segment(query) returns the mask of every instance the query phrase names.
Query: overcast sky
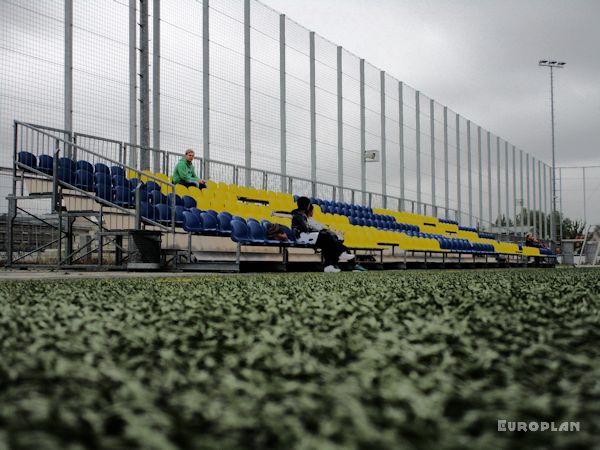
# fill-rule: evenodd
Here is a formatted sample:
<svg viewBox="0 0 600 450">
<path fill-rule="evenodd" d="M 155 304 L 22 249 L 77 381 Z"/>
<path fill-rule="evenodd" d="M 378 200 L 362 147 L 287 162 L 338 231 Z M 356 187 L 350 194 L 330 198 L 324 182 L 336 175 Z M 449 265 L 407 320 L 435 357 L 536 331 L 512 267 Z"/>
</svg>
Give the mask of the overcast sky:
<svg viewBox="0 0 600 450">
<path fill-rule="evenodd" d="M 556 151 L 558 165 L 600 164 L 600 60 L 598 49 L 600 42 L 600 0 L 283 0 L 261 0 L 266 4 L 326 38 L 354 53 L 441 103 L 537 157 L 551 163 L 550 116 L 550 69 L 538 67 L 538 60 L 549 58 L 567 62 L 566 68 L 555 71 Z"/>
</svg>

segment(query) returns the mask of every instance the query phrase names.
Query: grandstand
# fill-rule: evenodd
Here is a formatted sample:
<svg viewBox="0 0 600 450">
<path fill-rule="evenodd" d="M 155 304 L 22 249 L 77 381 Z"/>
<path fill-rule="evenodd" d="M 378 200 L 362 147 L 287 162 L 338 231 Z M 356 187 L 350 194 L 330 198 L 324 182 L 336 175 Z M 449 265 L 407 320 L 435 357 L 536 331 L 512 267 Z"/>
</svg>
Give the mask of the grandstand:
<svg viewBox="0 0 600 450">
<path fill-rule="evenodd" d="M 291 229 L 290 213 L 298 196 L 324 191 L 310 182 L 303 190 L 284 192 L 266 188 L 286 176 L 238 166 L 230 167 L 234 179 L 228 179 L 217 168 L 225 163 L 206 160 L 198 160 L 198 173 L 213 174 L 205 190 L 171 183 L 169 169 L 177 155 L 153 149 L 159 163 L 154 172 L 123 163 L 127 149 L 136 148 L 130 144 L 87 135 L 79 138 L 90 147 L 79 144 L 76 133 L 15 121 L 13 188 L 9 201 L 7 265 L 17 267 L 29 266 L 40 261 L 39 254 L 56 245 L 57 249 L 54 261 L 41 259 L 51 266 L 100 268 L 106 265 L 123 269 L 166 269 L 235 271 L 264 269 L 287 270 L 320 268 L 321 257 L 312 247 L 296 242 Z M 312 196 L 316 220 L 344 234 L 345 245 L 356 254 L 357 259 L 371 268 L 441 267 L 554 266 L 557 258 L 549 251 L 497 240 L 491 235 L 449 220 L 406 211 L 397 211 L 364 204 Z M 44 199 L 52 200 L 48 213 L 57 217 L 57 238 L 36 248 L 18 251 L 13 244 L 12 230 L 23 202 Z M 288 236 L 288 241 L 267 240 L 266 227 L 270 222 L 279 223 Z M 91 142 L 110 142 L 120 149 L 117 160 L 102 146 L 100 151 L 90 150 Z M 161 243 L 152 251 L 136 244 L 136 234 Z M 301 181 L 288 176 L 282 185 L 293 188 Z M 96 230 L 82 228 L 83 222 L 96 224 Z M 250 173 L 251 183 L 240 183 L 240 178 Z M 252 186 L 252 180 L 258 180 L 259 187 Z M 334 185 L 330 192 L 340 192 Z"/>
</svg>

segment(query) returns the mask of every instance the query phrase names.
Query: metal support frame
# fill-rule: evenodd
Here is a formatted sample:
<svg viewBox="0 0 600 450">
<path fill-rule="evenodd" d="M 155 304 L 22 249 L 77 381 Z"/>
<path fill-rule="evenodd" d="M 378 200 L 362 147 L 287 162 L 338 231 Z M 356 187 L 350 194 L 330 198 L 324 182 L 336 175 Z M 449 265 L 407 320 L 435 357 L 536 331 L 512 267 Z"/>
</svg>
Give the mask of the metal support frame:
<svg viewBox="0 0 600 450">
<path fill-rule="evenodd" d="M 525 222 L 524 221 L 524 207 L 525 203 L 524 198 L 524 190 L 523 181 L 524 183 L 523 174 L 523 151 L 519 149 L 519 168 L 520 174 L 519 176 L 520 180 L 519 184 L 520 194 L 520 219 L 519 224 L 521 231 L 521 235 L 523 235 L 523 230 Z"/>
<path fill-rule="evenodd" d="M 431 189 L 432 215 L 437 217 L 438 213 L 437 212 L 436 189 L 436 169 L 435 146 L 435 123 L 434 119 L 435 109 L 435 104 L 433 99 L 430 99 L 430 137 L 431 159 Z"/>
<path fill-rule="evenodd" d="M 467 179 L 468 189 L 468 206 L 469 222 L 469 226 L 472 227 L 473 225 L 473 196 L 472 189 L 473 191 L 472 180 L 472 155 L 471 132 L 471 121 L 467 119 L 467 155 L 468 159 L 467 163 L 468 173 Z"/>
<path fill-rule="evenodd" d="M 536 160 L 532 156 L 532 201 L 533 231 L 537 236 L 537 213 L 536 204 L 537 200 L 536 193 Z"/>
<path fill-rule="evenodd" d="M 559 187 L 559 217 L 558 215 L 559 223 L 559 239 L 562 243 L 563 237 L 563 215 L 562 202 L 563 198 L 562 193 L 562 168 L 559 168 L 559 178 L 560 182 Z"/>
<path fill-rule="evenodd" d="M 488 218 L 491 227 L 493 224 L 493 216 L 492 193 L 492 184 L 491 161 L 491 134 L 488 130 L 487 135 L 487 165 L 488 187 Z"/>
<path fill-rule="evenodd" d="M 498 209 L 497 222 L 498 229 L 501 230 L 502 226 L 501 219 L 502 221 L 502 209 L 501 186 L 501 166 L 500 143 L 500 137 L 496 136 L 496 146 L 497 166 L 496 170 L 497 174 L 497 198 L 498 206 L 497 204 Z"/>
<path fill-rule="evenodd" d="M 586 168 L 582 166 L 582 171 L 583 191 L 583 209 L 584 223 L 587 224 L 587 202 L 586 181 Z"/>
<path fill-rule="evenodd" d="M 444 183 L 445 197 L 444 201 L 445 209 L 445 219 L 449 219 L 449 156 L 448 133 L 448 108 L 444 105 L 443 112 L 443 125 L 444 147 Z"/>
<path fill-rule="evenodd" d="M 362 200 L 363 206 L 366 202 L 366 163 L 365 159 L 366 145 L 366 130 L 365 107 L 366 109 L 365 100 L 365 60 L 361 58 L 360 61 L 360 81 L 359 79 L 360 87 L 360 151 L 361 173 L 361 182 Z"/>
<path fill-rule="evenodd" d="M 404 211 L 405 207 L 404 201 L 405 197 L 405 155 L 404 132 L 404 112 L 403 89 L 403 82 L 399 81 L 398 84 L 399 112 L 399 145 L 400 167 L 400 205 L 399 204 L 400 210 Z"/>
<path fill-rule="evenodd" d="M 477 128 L 477 135 L 478 157 L 478 201 L 479 221 L 483 221 L 483 186 L 482 163 L 482 147 L 481 132 L 481 128 L 479 125 Z"/>
<path fill-rule="evenodd" d="M 248 188 L 251 184 L 252 151 L 251 144 L 251 59 L 250 30 L 250 0 L 244 0 L 244 87 L 244 116 L 245 142 L 244 146 L 245 154 L 245 184 Z"/>
<path fill-rule="evenodd" d="M 161 87 L 160 82 L 161 46 L 160 41 L 161 33 L 160 23 L 161 25 L 161 7 L 160 0 L 153 0 L 153 36 L 152 75 L 152 128 L 153 134 L 152 149 L 160 149 L 160 134 L 161 130 L 160 119 L 160 99 Z M 153 152 L 153 156 L 154 172 L 160 171 L 160 156 L 159 152 Z"/>
<path fill-rule="evenodd" d="M 279 20 L 279 29 L 280 35 L 279 48 L 280 64 L 279 62 L 280 117 L 280 170 L 282 175 L 281 180 L 281 192 L 288 192 L 286 180 L 287 172 L 287 121 L 286 94 L 287 90 L 286 83 L 286 16 L 280 13 Z"/>
<path fill-rule="evenodd" d="M 526 201 L 526 206 L 527 213 L 525 216 L 525 225 L 529 228 L 532 226 L 530 218 L 531 213 L 530 192 L 530 155 L 526 153 L 526 194 L 527 192 Z"/>
<path fill-rule="evenodd" d="M 545 229 L 545 219 L 543 216 L 542 192 L 542 176 L 541 169 L 542 165 L 541 160 L 538 160 L 538 200 L 539 222 L 538 222 L 540 226 L 539 231 L 540 229 L 539 235 L 543 237 Z"/>
<path fill-rule="evenodd" d="M 343 152 L 344 148 L 343 141 L 343 73 L 342 47 L 337 45 L 336 53 L 337 61 L 336 60 L 337 90 L 337 125 L 338 175 L 338 184 L 341 188 L 339 197 L 340 201 L 344 201 L 343 195 L 344 177 L 344 157 Z"/>
<path fill-rule="evenodd" d="M 505 183 L 506 205 L 506 231 L 508 236 L 510 230 L 509 224 L 510 222 L 510 212 L 509 189 L 509 169 L 508 171 L 509 164 L 509 160 L 508 143 L 509 142 L 505 141 Z"/>
<path fill-rule="evenodd" d="M 137 23 L 136 0 L 129 0 L 129 39 L 128 43 L 129 53 L 129 142 L 134 145 L 137 144 L 137 35 L 136 31 Z M 137 167 L 137 155 L 135 152 L 129 155 L 129 165 L 133 167 Z"/>
<path fill-rule="evenodd" d="M 513 144 L 512 149 L 512 177 L 513 199 L 513 234 L 517 237 L 517 205 L 516 182 L 516 148 Z"/>
<path fill-rule="evenodd" d="M 311 170 L 312 192 L 313 197 L 317 196 L 316 188 L 317 176 L 317 153 L 316 130 L 316 87 L 315 46 L 315 32 L 311 31 L 309 34 L 309 47 L 310 51 L 309 60 L 310 65 L 309 70 L 310 105 L 310 152 Z"/>
<path fill-rule="evenodd" d="M 149 31 L 148 8 L 149 0 L 140 0 L 140 42 L 139 46 L 140 56 L 140 143 L 141 147 L 140 152 L 140 169 L 145 170 L 149 169 L 148 149 L 150 146 L 150 91 L 149 60 Z"/>
<path fill-rule="evenodd" d="M 387 174 L 386 170 L 387 166 L 386 141 L 386 137 L 385 94 L 385 71 L 380 71 L 380 116 L 381 152 L 381 190 L 383 198 L 383 208 L 387 208 Z"/>
<path fill-rule="evenodd" d="M 64 3 L 64 124 L 65 130 L 72 132 L 73 94 L 73 0 L 65 0 Z M 70 152 L 65 155 L 70 157 Z"/>
<path fill-rule="evenodd" d="M 202 5 L 202 10 L 203 14 L 202 21 L 202 89 L 203 93 L 202 102 L 202 120 L 203 142 L 203 149 L 202 153 L 204 161 L 210 160 L 210 71 L 210 28 L 209 24 L 210 6 L 210 0 L 203 0 Z M 209 180 L 211 176 L 209 172 L 205 170 L 202 177 Z"/>
<path fill-rule="evenodd" d="M 542 164 L 543 170 L 543 212 L 544 222 L 543 220 L 544 227 L 544 231 L 543 236 L 544 234 L 545 239 L 549 239 L 548 220 L 548 216 L 547 193 L 548 188 L 547 171 L 548 167 L 545 163 Z"/>
<path fill-rule="evenodd" d="M 415 116 L 416 120 L 415 124 L 416 142 L 416 181 L 417 185 L 416 187 L 417 213 L 420 214 L 422 213 L 422 202 L 421 179 L 421 143 L 420 134 L 421 136 L 420 127 L 420 91 L 416 90 L 415 93 Z"/>
<path fill-rule="evenodd" d="M 459 216 L 457 219 L 460 223 L 460 215 L 462 210 L 461 185 L 461 153 L 460 148 L 461 144 L 460 139 L 460 116 L 455 113 L 456 135 L 456 154 L 457 170 L 456 174 L 457 178 L 457 213 Z"/>
</svg>

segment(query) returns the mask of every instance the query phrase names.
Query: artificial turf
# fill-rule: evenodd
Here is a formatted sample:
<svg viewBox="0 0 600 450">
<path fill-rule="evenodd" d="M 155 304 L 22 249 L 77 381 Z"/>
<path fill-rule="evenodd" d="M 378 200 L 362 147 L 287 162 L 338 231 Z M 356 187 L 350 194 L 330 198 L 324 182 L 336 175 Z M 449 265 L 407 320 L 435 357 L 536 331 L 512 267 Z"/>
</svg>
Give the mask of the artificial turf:
<svg viewBox="0 0 600 450">
<path fill-rule="evenodd" d="M 367 273 L 251 275 L 161 279 L 3 282 L 0 286 L 0 448 L 70 449 L 91 448 L 130 449 L 313 449 L 592 448 L 600 442 L 600 270 L 519 270 L 371 272 Z M 580 432 L 498 432 L 497 420 L 580 422 Z"/>
</svg>

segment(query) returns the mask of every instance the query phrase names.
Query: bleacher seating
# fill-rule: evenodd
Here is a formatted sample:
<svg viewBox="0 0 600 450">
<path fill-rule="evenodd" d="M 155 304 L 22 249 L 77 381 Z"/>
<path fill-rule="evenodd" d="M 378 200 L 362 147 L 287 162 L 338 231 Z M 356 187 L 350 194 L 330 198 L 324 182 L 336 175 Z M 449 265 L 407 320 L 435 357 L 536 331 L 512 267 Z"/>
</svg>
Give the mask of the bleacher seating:
<svg viewBox="0 0 600 450">
<path fill-rule="evenodd" d="M 128 172 L 121 166 L 89 162 L 61 157 L 58 162 L 59 178 L 64 183 L 95 194 L 97 198 L 123 208 L 135 208 L 138 188 L 141 196 L 141 216 L 148 224 L 157 223 L 167 227 L 173 224 L 183 231 L 194 234 L 229 237 L 235 242 L 248 245 L 302 246 L 296 243 L 290 229 L 291 221 L 289 215 L 279 215 L 278 212 L 289 212 L 294 209 L 297 196 L 208 180 L 206 189 L 176 185 L 174 191 L 168 175 L 148 172 Z M 383 249 L 393 246 L 410 251 L 483 255 L 499 254 L 537 256 L 553 254 L 549 249 L 537 249 L 516 244 L 497 241 L 494 236 L 471 227 L 460 226 L 456 221 L 417 214 L 316 198 L 312 198 L 315 219 L 330 228 L 344 234 L 346 246 L 357 249 Z M 18 163 L 51 176 L 54 170 L 53 156 L 47 155 L 36 156 L 28 152 L 18 152 Z M 266 232 L 269 223 L 278 223 L 288 237 L 288 241 L 275 241 L 267 239 Z"/>
</svg>

